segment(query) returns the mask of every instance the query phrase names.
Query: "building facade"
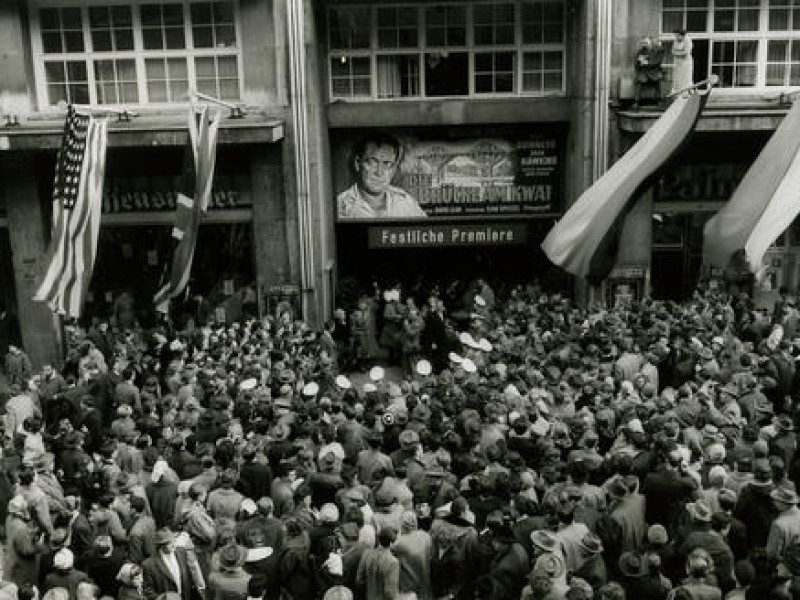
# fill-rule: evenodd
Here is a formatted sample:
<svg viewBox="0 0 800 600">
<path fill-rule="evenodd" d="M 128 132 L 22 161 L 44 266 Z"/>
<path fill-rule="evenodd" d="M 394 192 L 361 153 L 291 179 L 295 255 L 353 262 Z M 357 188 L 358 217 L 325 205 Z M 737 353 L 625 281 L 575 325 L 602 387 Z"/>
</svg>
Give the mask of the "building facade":
<svg viewBox="0 0 800 600">
<path fill-rule="evenodd" d="M 768 272 L 762 284 L 754 281 L 745 265 L 736 260 L 723 273 L 702 271 L 702 239 L 705 222 L 729 199 L 738 184 L 788 110 L 800 83 L 800 6 L 788 0 L 664 0 L 648 3 L 623 0 L 614 4 L 611 79 L 612 98 L 615 108 L 611 116 L 612 152 L 617 156 L 643 134 L 659 115 L 659 108 L 643 106 L 631 111 L 634 72 L 633 61 L 642 38 L 648 36 L 662 42 L 666 75 L 660 93 L 667 96 L 672 86 L 672 47 L 675 30 L 686 29 L 693 44 L 694 81 L 702 81 L 714 74 L 720 78 L 694 134 L 640 202 L 628 225 L 649 241 L 649 254 L 632 259 L 648 271 L 651 291 L 656 298 L 686 298 L 699 280 L 711 280 L 729 288 L 753 292 L 759 301 L 769 304 L 780 286 L 796 289 L 798 282 L 798 248 L 800 237 L 794 224 L 767 253 Z M 624 262 L 626 249 L 621 249 L 619 262 Z"/>
<path fill-rule="evenodd" d="M 0 70 L 3 74 L 0 99 L 0 307 L 18 318 L 24 345 L 37 364 L 61 359 L 61 324 L 44 305 L 30 301 L 46 270 L 51 221 L 52 184 L 57 150 L 61 141 L 65 104 L 88 105 L 95 112 L 123 111 L 121 118 L 111 112 L 101 226 L 96 263 L 84 311 L 87 319 L 112 320 L 121 327 L 154 319 L 152 296 L 164 279 L 172 247 L 171 226 L 184 167 L 190 89 L 244 108 L 242 118 L 222 106 L 216 173 L 210 209 L 200 229 L 192 276 L 182 305 L 184 314 L 202 318 L 211 313 L 225 321 L 257 308 L 258 298 L 296 283 L 294 254 L 299 234 L 296 211 L 291 201 L 293 162 L 285 137 L 288 103 L 285 70 L 285 3 L 256 0 L 152 2 L 13 0 L 0 5 Z"/>
<path fill-rule="evenodd" d="M 510 278 L 553 277 L 569 285 L 545 260 L 538 247 L 551 224 L 594 177 L 597 124 L 596 5 L 578 0 L 469 0 L 437 2 L 320 0 L 12 0 L 0 6 L 0 70 L 5 74 L 0 105 L 0 270 L 3 306 L 18 316 L 26 348 L 38 362 L 59 359 L 59 323 L 44 306 L 30 302 L 46 266 L 50 224 L 51 183 L 66 103 L 138 113 L 135 118 L 112 119 L 98 256 L 85 310 L 87 318 L 143 321 L 151 316 L 150 298 L 164 275 L 176 192 L 180 183 L 189 89 L 245 108 L 245 117 L 223 119 L 212 206 L 201 227 L 190 289 L 182 304 L 193 316 L 231 319 L 245 312 L 291 306 L 317 325 L 339 304 L 376 282 L 413 284 L 423 278 L 484 275 Z M 392 186 L 413 198 L 418 215 L 349 216 L 341 208 L 348 189 L 357 196 L 358 167 L 370 157 L 357 155 L 364 140 L 376 135 L 397 141 L 403 150 L 392 168 Z"/>
<path fill-rule="evenodd" d="M 224 111 L 212 205 L 201 227 L 190 289 L 181 304 L 185 314 L 226 320 L 287 307 L 316 325 L 372 286 L 400 283 L 410 288 L 429 281 L 482 276 L 509 282 L 539 278 L 555 286 L 575 287 L 581 298 L 636 291 L 664 298 L 685 296 L 699 279 L 703 224 L 727 199 L 784 114 L 800 80 L 800 8 L 791 0 L 314 0 L 6 0 L 0 6 L 0 304 L 19 318 L 25 346 L 38 363 L 60 357 L 60 322 L 43 306 L 30 301 L 46 269 L 53 170 L 67 103 L 138 114 L 112 120 L 97 263 L 87 299 L 86 315 L 121 323 L 152 318 L 151 299 L 165 273 L 175 201 L 183 167 L 190 89 L 244 110 Z M 721 80 L 691 140 L 627 217 L 612 283 L 597 291 L 571 280 L 549 264 L 538 247 L 554 222 L 659 116 L 671 84 L 673 31 L 682 27 L 692 36 L 695 81 L 716 73 Z M 660 39 L 666 53 L 659 103 L 633 110 L 635 54 L 642 36 Z M 800 236 L 793 227 L 770 252 L 771 286 L 798 283 Z M 391 206 L 370 203 L 369 188 L 380 180 L 390 190 Z M 735 268 L 717 276 L 737 285 L 753 285 Z"/>
</svg>

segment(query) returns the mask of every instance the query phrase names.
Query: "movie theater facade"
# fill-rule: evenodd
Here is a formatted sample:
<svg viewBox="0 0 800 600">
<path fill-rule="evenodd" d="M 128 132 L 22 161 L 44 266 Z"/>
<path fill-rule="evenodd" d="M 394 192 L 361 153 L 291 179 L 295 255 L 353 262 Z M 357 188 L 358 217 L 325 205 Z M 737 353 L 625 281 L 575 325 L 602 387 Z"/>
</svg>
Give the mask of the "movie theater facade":
<svg viewBox="0 0 800 600">
<path fill-rule="evenodd" d="M 539 246 L 550 227 L 587 183 L 591 175 L 593 119 L 591 102 L 596 56 L 592 40 L 596 5 L 568 0 L 503 0 L 499 1 L 389 2 L 328 1 L 315 12 L 323 65 L 319 72 L 319 84 L 328 100 L 325 110 L 330 151 L 331 255 L 340 292 L 375 282 L 385 285 L 485 276 L 507 282 L 537 278 L 561 287 L 572 284 L 546 260 Z M 393 140 L 401 149 L 396 166 L 372 169 L 391 169 L 391 186 L 414 210 L 358 211 L 359 193 L 368 177 L 371 140 Z"/>
<path fill-rule="evenodd" d="M 509 281 L 536 278 L 567 288 L 573 283 L 546 260 L 539 247 L 550 226 L 593 179 L 597 153 L 606 149 L 607 102 L 597 102 L 598 49 L 595 40 L 598 3 L 573 0 L 320 1 L 312 0 L 10 0 L 0 3 L 0 70 L 4 75 L 0 112 L 0 306 L 17 313 L 30 353 L 38 363 L 59 357 L 58 322 L 45 307 L 30 301 L 44 273 L 51 223 L 51 187 L 66 103 L 135 111 L 139 116 L 111 120 L 102 216 L 95 270 L 86 303 L 86 318 L 152 318 L 150 299 L 164 276 L 171 245 L 170 233 L 184 157 L 188 88 L 247 108 L 244 118 L 233 118 L 223 109 L 212 205 L 201 226 L 190 289 L 181 301 L 199 318 L 233 319 L 249 311 L 263 314 L 288 305 L 319 326 L 353 286 L 486 275 Z M 339 209 L 356 198 L 364 168 L 391 173 L 390 187 L 411 213 L 359 214 Z M 359 147 L 375 134 L 395 141 L 403 151 L 389 167 L 378 156 L 359 156 Z"/>
</svg>

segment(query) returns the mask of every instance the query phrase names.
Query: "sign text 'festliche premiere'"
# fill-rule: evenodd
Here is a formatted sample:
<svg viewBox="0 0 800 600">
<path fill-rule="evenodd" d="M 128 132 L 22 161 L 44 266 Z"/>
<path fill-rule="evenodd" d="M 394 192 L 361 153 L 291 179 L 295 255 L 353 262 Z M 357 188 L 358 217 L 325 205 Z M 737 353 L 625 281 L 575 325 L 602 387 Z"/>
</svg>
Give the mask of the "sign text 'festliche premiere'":
<svg viewBox="0 0 800 600">
<path fill-rule="evenodd" d="M 527 229 L 525 224 L 514 224 L 480 225 L 423 225 L 371 227 L 368 235 L 370 248 L 403 248 L 449 246 L 492 245 L 513 245 L 524 244 L 527 240 Z"/>
</svg>

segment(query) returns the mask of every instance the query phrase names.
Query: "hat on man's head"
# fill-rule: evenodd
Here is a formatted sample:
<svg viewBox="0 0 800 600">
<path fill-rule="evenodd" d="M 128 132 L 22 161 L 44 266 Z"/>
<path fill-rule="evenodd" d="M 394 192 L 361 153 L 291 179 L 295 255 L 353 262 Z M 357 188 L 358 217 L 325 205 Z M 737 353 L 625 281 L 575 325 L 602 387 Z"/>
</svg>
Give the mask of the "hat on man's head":
<svg viewBox="0 0 800 600">
<path fill-rule="evenodd" d="M 537 548 L 545 552 L 552 553 L 557 551 L 559 544 L 558 540 L 552 532 L 545 530 L 535 530 L 531 532 L 530 537 L 532 544 Z"/>
<path fill-rule="evenodd" d="M 339 518 L 339 509 L 335 504 L 331 503 L 326 503 L 319 509 L 319 517 L 321 522 L 330 524 L 338 522 Z"/>
<path fill-rule="evenodd" d="M 651 544 L 657 546 L 665 546 L 669 541 L 669 537 L 665 527 L 657 522 L 649 528 L 647 532 L 647 541 Z"/>
<path fill-rule="evenodd" d="M 352 385 L 349 379 L 344 375 L 338 375 L 335 380 L 336 385 L 341 389 L 351 389 Z"/>
<path fill-rule="evenodd" d="M 302 390 L 303 396 L 308 397 L 313 397 L 318 394 L 320 389 L 318 384 L 315 382 L 310 382 L 305 384 Z"/>
<path fill-rule="evenodd" d="M 565 576 L 566 572 L 566 568 L 564 560 L 561 555 L 553 552 L 549 552 L 539 556 L 534 564 L 533 573 L 539 575 L 544 575 L 552 579 L 559 579 Z"/>
<path fill-rule="evenodd" d="M 600 554 L 603 550 L 602 542 L 598 536 L 590 531 L 585 534 L 579 542 L 580 547 L 586 552 L 592 555 Z"/>
<path fill-rule="evenodd" d="M 342 585 L 335 585 L 335 586 L 328 588 L 323 597 L 323 600 L 354 600 L 353 592 L 349 588 Z"/>
<path fill-rule="evenodd" d="M 422 376 L 427 376 L 431 374 L 432 370 L 432 366 L 430 362 L 426 359 L 422 359 L 417 362 L 415 369 L 418 374 Z"/>
<path fill-rule="evenodd" d="M 235 543 L 231 543 L 223 547 L 219 554 L 220 566 L 223 569 L 231 570 L 243 566 L 247 560 L 247 549 Z"/>
<path fill-rule="evenodd" d="M 66 548 L 62 548 L 53 556 L 53 567 L 59 570 L 68 570 L 72 568 L 74 564 L 74 555 L 72 551 Z"/>
<path fill-rule="evenodd" d="M 154 544 L 157 547 L 165 544 L 174 542 L 175 538 L 174 534 L 169 528 L 163 527 L 156 531 L 153 538 Z"/>
<path fill-rule="evenodd" d="M 777 487 L 770 492 L 770 497 L 775 501 L 787 505 L 795 505 L 799 503 L 798 495 L 792 490 L 781 487 Z"/>
<path fill-rule="evenodd" d="M 700 498 L 694 502 L 685 504 L 689 513 L 694 520 L 704 522 L 710 522 L 713 514 L 710 507 L 705 499 Z"/>
<path fill-rule="evenodd" d="M 373 382 L 377 382 L 382 380 L 385 376 L 385 370 L 380 366 L 374 366 L 369 372 L 369 377 Z"/>
<path fill-rule="evenodd" d="M 256 378 L 248 378 L 244 380 L 239 384 L 239 389 L 246 392 L 251 391 L 257 386 L 258 382 Z"/>
</svg>

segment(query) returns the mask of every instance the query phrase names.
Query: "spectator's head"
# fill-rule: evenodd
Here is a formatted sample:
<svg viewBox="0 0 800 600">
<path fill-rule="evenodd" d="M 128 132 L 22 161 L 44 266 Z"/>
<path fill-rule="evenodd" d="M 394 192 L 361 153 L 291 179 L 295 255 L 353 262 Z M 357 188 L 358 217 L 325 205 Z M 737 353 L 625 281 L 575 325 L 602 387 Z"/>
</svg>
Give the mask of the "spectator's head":
<svg viewBox="0 0 800 600">
<path fill-rule="evenodd" d="M 381 547 L 385 548 L 389 548 L 396 541 L 397 537 L 397 532 L 391 527 L 383 527 L 378 534 L 378 542 Z"/>
</svg>

